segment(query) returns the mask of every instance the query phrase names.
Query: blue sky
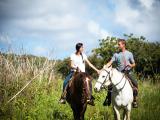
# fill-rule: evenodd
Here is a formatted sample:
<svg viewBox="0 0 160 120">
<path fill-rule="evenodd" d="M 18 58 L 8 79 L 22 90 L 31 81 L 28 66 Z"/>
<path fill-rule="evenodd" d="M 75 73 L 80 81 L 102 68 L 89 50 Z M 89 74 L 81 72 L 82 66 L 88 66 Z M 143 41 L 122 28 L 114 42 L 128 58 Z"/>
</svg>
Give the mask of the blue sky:
<svg viewBox="0 0 160 120">
<path fill-rule="evenodd" d="M 150 41 L 154 42 L 160 40 L 160 0 L 40 0 L 0 0 L 0 50 L 5 51 L 10 50 L 18 54 L 24 53 L 31 54 L 39 56 L 44 56 L 55 59 L 62 59 L 67 57 L 75 51 L 75 44 L 78 42 L 83 42 L 84 44 L 86 54 L 90 54 L 92 49 L 98 47 L 98 40 L 104 38 L 108 36 L 123 37 L 124 32 L 128 34 L 133 33 L 137 36 L 143 35 Z"/>
</svg>

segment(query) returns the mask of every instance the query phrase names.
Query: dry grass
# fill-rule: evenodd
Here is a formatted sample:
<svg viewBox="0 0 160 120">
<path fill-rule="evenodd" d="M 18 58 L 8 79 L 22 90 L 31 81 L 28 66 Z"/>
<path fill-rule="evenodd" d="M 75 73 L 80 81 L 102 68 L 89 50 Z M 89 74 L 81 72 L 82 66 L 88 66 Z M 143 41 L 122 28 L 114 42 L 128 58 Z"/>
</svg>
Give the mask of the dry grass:
<svg viewBox="0 0 160 120">
<path fill-rule="evenodd" d="M 5 88 L 9 88 L 11 86 L 17 86 L 15 87 L 22 91 L 22 83 L 23 83 L 25 87 L 23 87 L 23 89 L 29 85 L 29 83 L 36 79 L 37 80 L 38 80 L 40 84 L 44 78 L 48 80 L 48 84 L 50 84 L 51 81 L 54 80 L 54 66 L 56 62 L 57 61 L 51 61 L 46 58 L 41 58 L 30 56 L 24 55 L 20 56 L 12 54 L 0 54 L 0 82 L 3 89 L 2 91 L 1 89 L 1 96 L 7 96 L 6 93 Z M 8 95 L 7 100 L 8 98 L 8 97 L 12 97 Z M 24 84 L 25 82 L 26 84 L 26 85 Z"/>
</svg>

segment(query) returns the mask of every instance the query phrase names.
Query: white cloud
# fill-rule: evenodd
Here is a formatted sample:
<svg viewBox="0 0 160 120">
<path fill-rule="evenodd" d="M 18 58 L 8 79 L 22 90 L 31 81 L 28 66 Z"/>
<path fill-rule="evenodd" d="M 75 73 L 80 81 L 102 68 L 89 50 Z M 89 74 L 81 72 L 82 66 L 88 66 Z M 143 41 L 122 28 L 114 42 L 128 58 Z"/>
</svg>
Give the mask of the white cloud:
<svg viewBox="0 0 160 120">
<path fill-rule="evenodd" d="M 150 10 L 154 7 L 152 6 L 155 0 L 139 0 L 142 6 L 149 10 Z"/>
<path fill-rule="evenodd" d="M 0 21 L 3 21 L 2 27 L 0 27 L 0 31 L 8 33 L 13 37 L 15 43 L 20 43 L 20 41 L 24 41 L 24 43 L 28 43 L 33 49 L 28 48 L 29 52 L 33 52 L 35 54 L 47 54 L 48 49 L 53 47 L 58 55 L 57 54 L 58 58 L 62 53 L 64 57 L 68 52 L 75 51 L 74 47 L 77 42 L 83 42 L 87 47 L 87 51 L 93 48 L 98 45 L 98 39 L 105 38 L 106 36 L 123 35 L 123 33 L 133 33 L 137 35 L 143 35 L 149 39 L 154 40 L 159 39 L 160 29 L 160 13 L 160 9 L 159 5 L 153 0 L 137 0 L 136 4 L 131 2 L 130 0 L 122 0 L 100 1 L 70 0 L 47 0 L 39 2 L 39 0 L 5 0 L 0 2 Z M 0 43 L 5 43 L 6 41 L 4 38 L 0 38 Z M 8 43 L 12 44 L 9 40 Z M 37 42 L 40 40 L 42 42 Z"/>
<path fill-rule="evenodd" d="M 133 9 L 129 7 L 126 1 L 124 0 L 124 2 L 123 2 L 118 5 L 117 6 L 115 14 L 116 22 L 128 28 L 132 27 L 134 22 L 135 23 L 136 23 L 139 16 L 139 12 L 138 11 Z"/>
<path fill-rule="evenodd" d="M 0 34 L 0 42 L 1 44 L 10 45 L 12 42 L 10 37 L 9 39 L 9 36 L 4 34 Z"/>
<path fill-rule="evenodd" d="M 89 21 L 88 24 L 88 31 L 98 38 L 98 39 L 102 39 L 107 37 L 108 36 L 112 35 L 108 33 L 105 29 L 101 28 L 99 24 L 94 21 Z"/>
<path fill-rule="evenodd" d="M 116 5 L 115 10 L 115 23 L 119 26 L 121 26 L 125 28 L 123 29 L 129 33 L 133 33 L 137 35 L 142 35 L 146 37 L 151 40 L 157 40 L 158 36 L 159 33 L 160 35 L 160 26 L 159 28 L 160 22 L 159 24 L 160 17 L 157 15 L 160 14 L 155 12 L 160 11 L 160 8 L 156 7 L 153 7 L 153 0 L 150 1 L 150 2 L 147 0 L 140 0 L 141 6 L 144 6 L 141 8 L 137 8 L 132 6 L 131 8 L 130 4 L 132 4 L 127 0 L 119 0 L 119 4 Z M 146 9 L 143 8 L 145 7 Z"/>
<path fill-rule="evenodd" d="M 80 19 L 77 18 L 77 16 L 74 16 L 70 14 L 65 14 L 61 16 L 57 15 L 51 15 L 42 17 L 34 18 L 22 19 L 14 21 L 14 23 L 18 26 L 22 27 L 23 29 L 27 29 L 31 31 L 49 31 L 66 30 L 76 29 L 80 28 L 82 23 L 81 23 Z"/>
<path fill-rule="evenodd" d="M 36 46 L 33 50 L 33 54 L 35 55 L 42 56 L 47 56 L 45 55 L 49 54 L 49 50 L 43 46 Z"/>
</svg>

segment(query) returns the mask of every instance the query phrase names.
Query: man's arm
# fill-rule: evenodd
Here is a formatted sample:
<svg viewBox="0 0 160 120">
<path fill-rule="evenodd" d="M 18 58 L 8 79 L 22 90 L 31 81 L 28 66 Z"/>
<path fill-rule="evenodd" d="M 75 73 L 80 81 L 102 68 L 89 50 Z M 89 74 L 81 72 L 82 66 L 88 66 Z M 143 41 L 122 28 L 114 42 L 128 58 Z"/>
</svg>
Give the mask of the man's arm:
<svg viewBox="0 0 160 120">
<path fill-rule="evenodd" d="M 135 61 L 132 53 L 131 52 L 130 58 L 130 62 L 129 65 L 128 63 L 129 67 L 134 68 L 135 66 Z"/>
</svg>

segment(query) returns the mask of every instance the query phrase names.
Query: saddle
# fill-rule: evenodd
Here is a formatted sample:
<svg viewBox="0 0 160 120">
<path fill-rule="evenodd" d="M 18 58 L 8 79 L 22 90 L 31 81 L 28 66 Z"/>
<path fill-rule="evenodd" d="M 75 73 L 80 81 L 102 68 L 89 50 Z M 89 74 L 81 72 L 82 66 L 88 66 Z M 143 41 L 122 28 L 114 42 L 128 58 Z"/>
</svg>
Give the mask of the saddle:
<svg viewBox="0 0 160 120">
<path fill-rule="evenodd" d="M 124 72 L 125 77 L 129 82 L 133 90 L 133 94 L 137 94 L 138 88 L 133 84 L 131 80 L 128 76 L 128 73 L 130 72 Z"/>
</svg>

